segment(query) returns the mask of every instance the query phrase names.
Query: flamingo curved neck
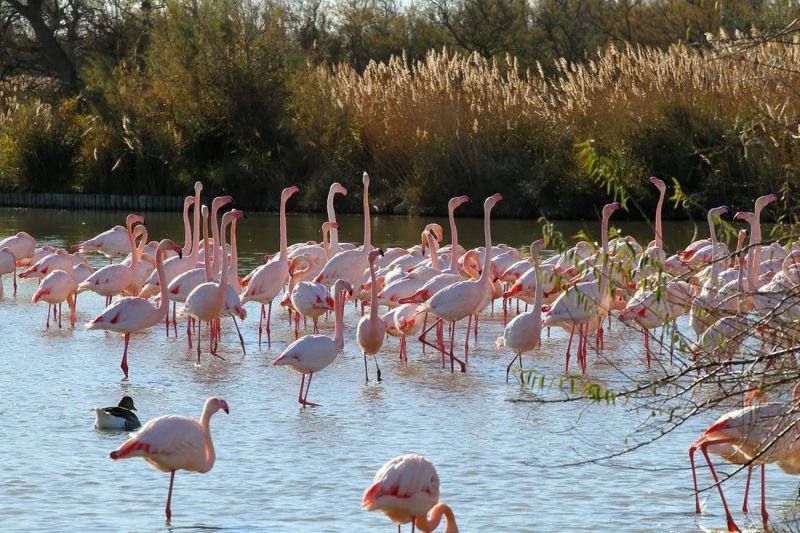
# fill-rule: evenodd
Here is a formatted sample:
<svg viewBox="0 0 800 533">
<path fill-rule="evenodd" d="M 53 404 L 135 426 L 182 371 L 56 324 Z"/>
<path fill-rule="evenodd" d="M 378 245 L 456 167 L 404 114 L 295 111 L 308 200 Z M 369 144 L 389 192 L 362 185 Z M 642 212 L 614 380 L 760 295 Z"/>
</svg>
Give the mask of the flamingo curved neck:
<svg viewBox="0 0 800 533">
<path fill-rule="evenodd" d="M 327 212 L 328 222 L 335 224 L 336 220 L 334 205 L 334 200 L 336 192 L 332 187 L 328 194 L 327 203 Z M 329 231 L 330 235 L 330 245 L 329 249 L 332 255 L 339 251 L 338 236 L 338 229 L 331 227 Z"/>
<path fill-rule="evenodd" d="M 188 201 L 193 197 L 187 197 L 187 201 L 185 201 L 183 211 L 184 233 L 184 245 L 182 249 L 182 254 L 185 256 L 190 256 L 192 249 L 192 236 L 189 217 L 188 213 L 190 205 L 192 205 L 192 201 Z"/>
<path fill-rule="evenodd" d="M 210 432 L 210 419 L 213 413 L 211 411 L 208 405 L 204 409 L 201 418 L 200 424 L 204 433 L 205 463 L 203 473 L 210 471 L 215 462 L 215 451 Z"/>
<path fill-rule="evenodd" d="M 458 249 L 458 240 L 457 229 L 454 218 L 454 213 L 455 207 L 449 209 L 449 219 L 451 235 L 451 240 L 450 261 L 449 270 L 456 272 L 458 269 L 458 260 L 460 255 Z"/>
<path fill-rule="evenodd" d="M 417 517 L 415 523 L 418 528 L 424 531 L 434 531 L 438 526 L 443 515 L 445 518 L 445 533 L 458 533 L 458 528 L 456 523 L 454 514 L 450 508 L 446 504 L 439 503 L 431 509 L 428 516 Z"/>
<path fill-rule="evenodd" d="M 435 237 L 431 232 L 427 232 L 426 236 L 428 243 L 428 247 L 430 251 L 431 257 L 431 266 L 436 270 L 440 270 L 440 267 L 438 253 L 438 242 Z"/>
<path fill-rule="evenodd" d="M 279 218 L 280 216 L 280 253 L 279 257 L 282 264 L 286 264 L 288 255 L 287 248 L 288 250 L 287 237 L 286 214 L 286 202 L 288 201 L 288 197 L 283 196 L 281 200 Z"/>
<path fill-rule="evenodd" d="M 200 215 L 201 211 L 200 192 L 198 191 L 195 195 L 193 218 L 193 239 L 192 237 L 193 247 L 191 253 L 191 257 L 195 262 L 195 266 L 199 261 L 200 233 Z"/>
<path fill-rule="evenodd" d="M 167 280 L 163 264 L 166 251 L 159 249 L 156 252 L 156 265 L 157 277 L 159 285 L 160 295 L 160 300 L 157 309 L 160 317 L 167 313 L 169 302 L 167 287 Z"/>
<path fill-rule="evenodd" d="M 715 225 L 713 217 L 713 213 L 709 212 L 707 218 L 709 226 L 712 249 L 711 278 L 710 276 L 711 284 L 711 288 L 716 289 L 718 286 L 718 276 L 717 253 L 717 240 L 715 230 Z"/>
<path fill-rule="evenodd" d="M 655 233 L 656 247 L 663 249 L 663 238 L 662 219 L 662 215 L 663 201 L 664 203 L 666 189 L 659 189 L 659 199 L 656 210 L 656 216 L 655 225 L 656 223 Z"/>
<path fill-rule="evenodd" d="M 238 280 L 238 249 L 236 232 L 237 226 L 237 220 L 235 219 L 231 222 L 230 239 L 230 249 L 231 247 L 229 266 L 224 272 L 229 275 L 234 279 Z M 223 249 L 222 251 L 223 255 L 225 252 Z"/>
<path fill-rule="evenodd" d="M 134 269 L 138 261 L 138 257 L 137 248 L 133 234 L 132 224 L 126 224 L 127 228 L 127 233 L 129 241 L 131 252 L 131 262 L 129 267 L 132 271 Z"/>
<path fill-rule="evenodd" d="M 369 187 L 369 182 L 366 182 L 364 186 L 363 208 L 364 212 L 364 238 L 363 249 L 367 252 L 372 249 L 371 240 L 371 225 L 369 203 L 368 195 Z"/>
<path fill-rule="evenodd" d="M 216 276 L 220 269 L 219 254 L 220 252 L 218 224 L 218 212 L 220 207 L 217 203 L 212 201 L 211 222 L 211 228 L 213 239 L 213 243 L 214 247 L 213 252 L 213 257 L 210 264 L 211 273 Z M 204 247 L 206 256 L 206 263 L 208 266 L 209 260 L 207 247 L 204 243 Z M 207 230 L 205 234 L 207 237 Z"/>
<path fill-rule="evenodd" d="M 490 204 L 485 208 L 484 219 L 485 245 L 483 267 L 479 281 L 482 283 L 488 283 L 491 281 L 489 275 L 491 267 L 491 245 L 490 216 L 493 205 Z"/>
<path fill-rule="evenodd" d="M 227 288 L 227 276 L 223 274 L 229 269 L 229 263 L 228 254 L 223 253 L 222 260 L 222 271 L 223 275 L 220 276 L 217 292 L 217 301 L 224 304 L 226 288 Z M 226 232 L 227 228 L 231 223 L 231 218 L 226 219 L 224 218 L 222 223 L 220 235 L 222 249 L 225 250 L 226 240 Z"/>
<path fill-rule="evenodd" d="M 370 319 L 373 324 L 378 320 L 378 292 L 376 278 L 375 267 L 374 260 L 369 262 L 371 285 L 370 314 Z"/>
<path fill-rule="evenodd" d="M 602 260 L 600 287 L 600 296 L 603 302 L 602 308 L 607 308 L 610 303 L 610 295 L 607 296 L 609 280 L 609 261 L 608 238 L 608 226 L 610 214 L 603 213 L 601 228 Z"/>
</svg>

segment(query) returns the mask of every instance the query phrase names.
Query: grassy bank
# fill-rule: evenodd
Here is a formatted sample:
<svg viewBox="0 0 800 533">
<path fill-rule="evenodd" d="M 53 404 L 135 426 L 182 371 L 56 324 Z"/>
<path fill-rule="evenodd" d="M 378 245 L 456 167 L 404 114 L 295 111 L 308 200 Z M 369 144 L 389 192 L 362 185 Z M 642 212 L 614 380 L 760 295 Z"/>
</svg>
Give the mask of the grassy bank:
<svg viewBox="0 0 800 533">
<path fill-rule="evenodd" d="M 800 49 L 796 42 L 721 35 L 704 48 L 676 45 L 666 48 L 611 46 L 581 63 L 556 62 L 555 68 L 523 70 L 514 58 L 487 59 L 477 54 L 431 51 L 420 61 L 394 56 L 387 62 L 371 62 L 360 72 L 349 66 L 303 62 L 279 42 L 280 28 L 260 25 L 239 13 L 228 14 L 229 25 L 220 25 L 220 6 L 206 5 L 196 21 L 177 9 L 155 22 L 145 68 L 96 60 L 81 73 L 87 82 L 80 96 L 64 99 L 23 77 L 5 84 L 0 105 L 0 191 L 175 195 L 185 193 L 196 178 L 204 181 L 211 192 L 230 192 L 244 209 L 274 209 L 280 187 L 295 182 L 305 190 L 298 208 L 320 210 L 328 185 L 336 179 L 357 192 L 362 168 L 373 176 L 372 198 L 382 212 L 442 214 L 450 195 L 467 194 L 478 199 L 498 190 L 508 198 L 501 215 L 579 218 L 613 196 L 630 204 L 631 209 L 650 207 L 656 197 L 645 182 L 649 174 L 679 181 L 682 192 L 678 204 L 695 209 L 724 202 L 744 209 L 761 193 L 782 192 L 786 214 L 792 214 L 789 199 L 799 184 L 797 150 Z M 350 194 L 342 209 L 358 211 L 358 194 Z M 205 30 L 186 37 L 197 21 Z M 666 215 L 685 216 L 684 209 Z"/>
</svg>

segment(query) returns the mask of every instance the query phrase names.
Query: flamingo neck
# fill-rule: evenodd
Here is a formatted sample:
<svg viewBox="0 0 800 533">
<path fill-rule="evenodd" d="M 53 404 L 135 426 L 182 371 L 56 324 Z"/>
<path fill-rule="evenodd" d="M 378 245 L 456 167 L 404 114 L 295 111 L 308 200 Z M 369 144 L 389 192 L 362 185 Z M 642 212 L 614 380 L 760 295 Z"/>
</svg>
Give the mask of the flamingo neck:
<svg viewBox="0 0 800 533">
<path fill-rule="evenodd" d="M 279 259 L 282 264 L 287 264 L 288 253 L 286 215 L 286 203 L 288 198 L 282 196 L 281 200 L 279 217 L 280 219 L 280 252 Z"/>
<path fill-rule="evenodd" d="M 137 262 L 142 260 L 142 259 L 148 236 L 146 229 L 144 229 L 140 235 L 140 240 L 135 249 L 135 255 L 136 255 L 135 259 Z"/>
<path fill-rule="evenodd" d="M 195 261 L 195 265 L 197 264 L 199 257 L 200 235 L 200 215 L 201 211 L 200 194 L 198 191 L 195 196 L 194 210 L 193 215 L 193 238 L 192 236 L 193 247 L 191 253 L 191 258 Z"/>
<path fill-rule="evenodd" d="M 336 222 L 336 218 L 334 206 L 334 200 L 336 192 L 330 189 L 327 200 L 327 212 L 328 222 L 335 224 Z M 330 254 L 332 255 L 339 251 L 338 230 L 339 229 L 331 228 L 329 229 L 330 237 L 330 248 L 329 246 Z"/>
<path fill-rule="evenodd" d="M 324 256 L 326 260 L 331 257 L 332 241 L 329 243 L 328 237 L 334 235 L 330 232 L 335 231 L 329 227 L 325 227 L 327 228 L 323 228 L 322 235 L 323 233 L 322 247 Z"/>
<path fill-rule="evenodd" d="M 238 250 L 236 230 L 237 230 L 237 220 L 235 219 L 231 222 L 230 239 L 230 259 L 228 268 L 224 272 L 225 275 L 230 275 L 233 279 L 238 280 Z M 225 253 L 224 248 L 221 253 Z"/>
<path fill-rule="evenodd" d="M 130 269 L 133 270 L 138 262 L 138 258 L 137 247 L 134 238 L 132 229 L 132 225 L 126 223 L 127 229 L 127 233 L 130 245 L 131 253 L 131 258 Z"/>
<path fill-rule="evenodd" d="M 204 434 L 205 464 L 204 470 L 201 472 L 209 472 L 215 463 L 215 451 L 210 431 L 210 420 L 213 413 L 211 412 L 210 405 L 207 403 L 201 416 L 200 424 L 203 430 Z"/>
<path fill-rule="evenodd" d="M 203 238 L 204 260 L 205 281 L 207 282 L 213 279 L 212 263 L 211 254 L 209 253 L 208 234 L 208 216 L 203 216 Z M 214 255 L 216 255 L 216 234 L 215 237 L 215 246 Z"/>
<path fill-rule="evenodd" d="M 340 293 L 335 295 L 334 308 L 335 317 L 334 337 L 333 339 L 337 346 L 341 347 L 343 344 L 343 318 L 345 301 L 344 303 L 344 291 L 340 291 Z"/>
<path fill-rule="evenodd" d="M 491 283 L 490 277 L 492 248 L 490 224 L 491 205 L 484 214 L 485 249 L 484 254 L 483 269 L 480 277 L 479 282 L 484 283 Z"/>
<path fill-rule="evenodd" d="M 715 229 L 715 224 L 713 218 L 713 214 L 709 213 L 707 217 L 709 226 L 712 249 L 711 278 L 710 276 L 711 288 L 716 289 L 718 286 L 718 275 L 717 252 L 717 241 Z"/>
<path fill-rule="evenodd" d="M 438 526 L 443 515 L 445 518 L 445 533 L 458 533 L 458 528 L 456 523 L 454 514 L 447 504 L 439 503 L 431 509 L 428 516 L 417 517 L 415 521 L 416 527 L 424 531 L 434 531 Z"/>
<path fill-rule="evenodd" d="M 212 274 L 216 276 L 219 271 L 220 265 L 219 259 L 220 247 L 219 245 L 218 216 L 219 205 L 212 202 L 211 221 L 211 228 L 213 239 L 213 258 L 211 258 L 210 269 Z M 206 264 L 209 264 L 208 250 L 206 245 L 204 243 L 204 247 L 206 256 Z"/>
<path fill-rule="evenodd" d="M 601 225 L 602 262 L 600 286 L 600 296 L 602 300 L 601 308 L 601 312 L 604 310 L 609 310 L 610 304 L 610 292 L 608 295 L 609 275 L 609 261 L 608 230 L 609 216 L 604 213 Z"/>
<path fill-rule="evenodd" d="M 228 254 L 224 253 L 222 255 L 222 268 L 221 272 L 223 273 L 220 277 L 218 285 L 217 296 L 218 301 L 224 303 L 227 286 L 227 277 L 224 273 L 228 271 L 229 265 L 229 261 Z M 226 231 L 232 220 L 224 220 L 221 229 L 221 245 L 223 250 L 225 249 L 226 239 Z"/>
<path fill-rule="evenodd" d="M 378 318 L 378 294 L 374 261 L 374 260 L 369 262 L 371 285 L 370 314 L 370 320 L 372 321 L 373 325 Z"/>
<path fill-rule="evenodd" d="M 655 231 L 655 238 L 657 247 L 663 249 L 663 238 L 662 219 L 662 215 L 663 201 L 664 203 L 666 189 L 662 190 L 659 190 L 659 199 L 656 210 Z"/>
<path fill-rule="evenodd" d="M 363 248 L 366 253 L 372 249 L 371 240 L 371 225 L 368 192 L 369 188 L 367 183 L 364 188 L 363 204 L 364 216 L 364 239 Z"/>
<path fill-rule="evenodd" d="M 192 236 L 188 211 L 189 211 L 190 203 L 189 201 L 185 201 L 183 211 L 184 233 L 184 245 L 181 253 L 185 256 L 190 256 L 192 249 Z"/>
<path fill-rule="evenodd" d="M 759 287 L 759 282 L 758 278 L 761 255 L 761 244 L 762 238 L 760 217 L 762 206 L 756 204 L 755 211 L 754 222 L 751 229 L 751 246 L 752 258 L 749 262 L 748 278 L 751 286 L 749 290 L 756 291 Z"/>
<path fill-rule="evenodd" d="M 165 253 L 167 253 L 163 250 L 156 250 L 156 264 L 157 276 L 160 293 L 160 300 L 157 309 L 161 316 L 168 311 L 169 300 L 167 288 L 167 280 L 163 265 Z"/>
<path fill-rule="evenodd" d="M 440 266 L 438 254 L 438 242 L 435 237 L 431 232 L 428 232 L 426 236 L 428 242 L 428 246 L 431 256 L 431 263 L 432 267 L 436 270 L 440 270 Z"/>
<path fill-rule="evenodd" d="M 450 255 L 451 253 L 449 269 L 454 272 L 458 272 L 458 260 L 460 255 L 458 249 L 458 240 L 457 229 L 454 218 L 454 207 L 449 210 L 449 220 L 451 235 L 451 248 Z"/>
</svg>

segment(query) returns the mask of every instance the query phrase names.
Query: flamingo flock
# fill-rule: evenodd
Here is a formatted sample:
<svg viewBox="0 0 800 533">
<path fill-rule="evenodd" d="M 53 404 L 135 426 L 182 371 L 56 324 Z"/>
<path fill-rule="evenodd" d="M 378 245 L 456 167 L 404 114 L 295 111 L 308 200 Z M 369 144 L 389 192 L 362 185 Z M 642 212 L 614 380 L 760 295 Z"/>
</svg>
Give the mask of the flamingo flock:
<svg viewBox="0 0 800 533">
<path fill-rule="evenodd" d="M 484 246 L 468 250 L 459 244 L 455 211 L 471 199 L 456 195 L 448 203 L 451 244 L 442 247 L 443 227 L 428 223 L 415 247 L 379 249 L 372 245 L 368 173 L 362 174 L 364 230 L 362 245 L 340 242 L 333 200 L 349 192 L 337 182 L 331 185 L 327 199 L 327 219 L 321 226 L 322 240 L 288 244 L 286 203 L 301 190 L 293 185 L 280 193 L 278 253 L 265 255 L 265 263 L 240 278 L 236 234 L 245 214 L 238 209 L 221 210 L 234 201 L 229 195 L 213 198 L 210 209 L 201 203 L 202 184 L 198 181 L 183 205 L 184 246 L 169 240 L 149 241 L 144 217 L 130 213 L 124 223 L 72 247 L 73 252 L 47 245 L 38 247 L 35 238 L 23 231 L 0 241 L 0 297 L 5 273 L 13 277 L 13 294 L 17 292 L 17 278 L 40 280 L 31 302 L 48 304 L 45 326 L 62 328 L 61 306 L 67 303 L 70 327 L 77 325 L 77 295 L 88 291 L 105 298 L 105 310 L 85 324 L 85 329 L 116 332 L 124 336 L 120 366 L 126 380 L 131 376 L 128 358 L 131 335 L 163 324 L 166 336 L 179 334 L 178 320 L 186 319 L 186 341 L 200 365 L 203 340 L 210 354 L 217 357 L 223 318 L 231 317 L 244 353 L 246 344 L 238 322 L 245 319 L 250 301 L 258 306 L 257 346 L 272 345 L 273 304 L 277 299 L 294 323 L 294 339 L 271 363 L 300 373 L 298 402 L 303 408 L 318 406 L 307 399 L 312 378 L 334 362 L 345 345 L 345 307 L 349 300 L 362 307 L 355 336 L 362 353 L 366 384 L 370 382 L 369 356 L 374 360 L 376 382 L 384 381 L 379 364 L 387 337 L 398 337 L 400 363 L 409 364 L 409 340 L 419 339 L 423 358 L 432 350 L 444 369 L 468 371 L 471 339 L 477 343 L 479 323 L 499 302 L 505 328 L 495 345 L 513 356 L 505 367 L 506 383 L 513 373 L 525 384 L 524 354 L 543 356 L 553 327 L 563 328 L 569 336 L 563 370 L 569 374 L 573 351 L 581 375 L 591 371 L 590 353 L 601 358 L 611 318 L 642 330 L 644 366 L 673 364 L 675 345 L 669 341 L 669 363 L 650 347 L 655 329 L 674 340 L 677 319 L 685 315 L 697 336 L 688 353 L 698 364 L 725 364 L 733 359 L 749 336 L 784 349 L 795 345 L 800 314 L 800 246 L 762 243 L 761 212 L 778 198 L 770 193 L 757 199 L 752 212 L 737 212 L 732 219 L 745 222 L 733 253 L 718 237 L 716 229 L 729 208 L 721 206 L 708 210 L 709 239 L 698 239 L 669 256 L 664 241 L 661 214 L 667 187 L 658 177 L 648 180 L 658 190 L 654 239 L 644 247 L 631 236 L 610 236 L 610 219 L 621 206 L 614 202 L 602 207 L 599 248 L 585 240 L 559 253 L 546 250 L 544 238 L 532 241 L 527 258 L 518 249 L 492 241 L 491 213 L 504 198 L 496 193 L 483 201 Z M 787 472 L 800 474 L 800 435 L 794 427 L 800 392 L 786 403 L 753 404 L 723 415 L 692 444 L 690 451 L 695 493 L 699 492 L 694 466 L 695 450 L 702 451 L 724 506 L 729 530 L 738 531 L 709 454 L 748 468 L 748 488 L 752 466 L 761 466 L 762 518 L 767 527 L 764 466 L 774 463 Z M 199 422 L 183 417 L 160 417 L 144 425 L 140 431 L 111 454 L 112 460 L 141 456 L 158 469 L 171 473 L 166 512 L 168 520 L 175 471 L 208 472 L 216 460 L 208 423 L 214 412 L 229 411 L 226 401 L 210 397 Z M 432 464 L 419 455 L 394 458 L 381 469 L 362 500 L 365 510 L 382 510 L 392 521 L 430 532 L 444 516 L 448 532 L 458 531 L 451 509 L 438 502 L 438 477 Z M 101 253 L 110 263 L 95 271 L 86 259 L 88 253 Z M 319 321 L 333 313 L 333 336 L 319 334 Z M 299 325 L 311 317 L 313 330 L 304 335 Z M 756 329 L 750 325 L 759 318 L 770 319 Z"/>
</svg>

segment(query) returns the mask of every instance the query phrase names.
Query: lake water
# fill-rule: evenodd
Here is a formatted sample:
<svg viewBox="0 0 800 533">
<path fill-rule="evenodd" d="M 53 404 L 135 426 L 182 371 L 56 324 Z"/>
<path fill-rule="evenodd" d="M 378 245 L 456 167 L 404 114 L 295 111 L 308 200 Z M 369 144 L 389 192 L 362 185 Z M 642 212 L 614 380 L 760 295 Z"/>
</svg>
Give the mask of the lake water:
<svg viewBox="0 0 800 533">
<path fill-rule="evenodd" d="M 22 280 L 17 298 L 11 297 L 10 280 L 5 278 L 6 296 L 0 302 L 0 525 L 3 530 L 159 531 L 166 529 L 163 512 L 169 477 L 137 459 L 115 462 L 107 457 L 128 435 L 93 431 L 93 407 L 115 404 L 123 393 L 134 397 L 141 421 L 172 412 L 198 417 L 205 398 L 215 394 L 229 401 L 231 414 L 218 413 L 211 424 L 218 462 L 208 475 L 180 472 L 176 476 L 172 528 L 186 530 L 345 532 L 396 530 L 382 514 L 362 512 L 359 501 L 377 469 L 387 460 L 404 452 L 421 452 L 434 462 L 441 479 L 441 499 L 454 508 L 461 531 L 689 531 L 726 526 L 717 492 L 703 492 L 704 515 L 695 516 L 687 447 L 719 413 L 699 416 L 653 444 L 600 465 L 558 466 L 612 453 L 652 434 L 636 433 L 650 411 L 634 410 L 635 404 L 541 403 L 536 400 L 564 398 L 563 392 L 527 388 L 503 379 L 510 354 L 497 351 L 493 342 L 502 332 L 502 314 L 485 315 L 466 375 L 441 369 L 438 357 L 411 342 L 408 367 L 399 364 L 396 339 L 387 339 L 379 356 L 385 382 L 364 384 L 362 358 L 355 340 L 356 313 L 347 306 L 344 354 L 314 379 L 309 398 L 323 406 L 301 410 L 296 402 L 299 374 L 269 365 L 292 339 L 285 313 L 273 313 L 273 348 L 257 347 L 258 306 L 251 304 L 243 329 L 248 355 L 242 355 L 233 327 L 226 322 L 220 352 L 225 362 L 205 355 L 198 367 L 184 336 L 165 338 L 162 327 L 132 337 L 129 359 L 130 381 L 120 381 L 121 335 L 83 331 L 82 325 L 102 311 L 102 298 L 91 293 L 80 296 L 78 329 L 44 329 L 46 306 L 29 303 L 36 283 Z M 123 213 L 0 210 L 0 237 L 25 229 L 45 243 L 71 245 L 125 220 Z M 601 360 L 590 349 L 588 378 L 621 390 L 628 382 L 619 369 L 636 378 L 646 373 L 639 333 L 614 322 Z M 278 226 L 275 215 L 253 215 L 238 225 L 242 273 L 261 262 L 264 253 L 277 250 Z M 373 242 L 382 246 L 414 244 L 428 218 L 374 217 Z M 794 515 L 797 481 L 768 466 L 768 507 L 777 522 Z M 534 358 L 526 354 L 525 366 L 555 379 L 562 374 L 567 335 L 555 329 Z M 521 247 L 541 235 L 533 221 L 500 220 L 493 224 L 494 240 Z M 725 486 L 738 525 L 759 529 L 757 481 L 748 518 L 740 510 L 745 476 L 740 474 Z M 179 213 L 146 213 L 151 237 L 183 237 Z M 318 239 L 320 215 L 290 216 L 289 241 Z M 457 220 L 463 245 L 472 246 L 482 243 L 481 220 Z M 341 239 L 361 242 L 361 218 L 342 216 Z M 673 246 L 688 241 L 692 225 L 667 223 L 664 228 Z M 647 224 L 618 224 L 643 240 L 652 233 Z M 575 233 L 582 224 L 559 224 L 567 236 Z M 705 488 L 711 483 L 709 472 L 701 467 L 698 477 Z M 332 322 L 323 321 L 322 332 L 331 332 Z M 585 225 L 596 237 L 598 222 Z M 719 461 L 720 471 L 733 471 Z"/>
</svg>

